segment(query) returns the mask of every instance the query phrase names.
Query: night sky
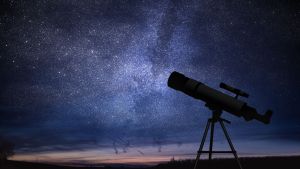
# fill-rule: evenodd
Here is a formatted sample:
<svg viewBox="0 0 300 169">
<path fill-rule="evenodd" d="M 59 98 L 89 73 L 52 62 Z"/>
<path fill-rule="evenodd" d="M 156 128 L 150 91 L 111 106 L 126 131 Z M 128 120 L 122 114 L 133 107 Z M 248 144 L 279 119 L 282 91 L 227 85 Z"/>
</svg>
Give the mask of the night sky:
<svg viewBox="0 0 300 169">
<path fill-rule="evenodd" d="M 300 154 L 300 113 L 298 109 L 300 95 L 300 43 L 299 4 L 295 1 L 226 1 L 222 0 L 184 1 L 167 0 L 147 1 L 105 0 L 101 1 L 49 0 L 24 1 L 2 0 L 0 6 L 0 138 L 13 141 L 16 154 L 12 159 L 19 160 L 85 163 L 135 163 L 150 164 L 168 160 L 172 157 L 176 159 L 194 158 L 207 120 L 211 114 L 201 101 L 192 98 L 167 86 L 168 75 L 175 70 L 219 90 L 224 91 L 218 87 L 221 81 L 248 92 L 251 97 L 242 99 L 262 113 L 269 109 L 273 110 L 274 114 L 270 125 L 265 125 L 257 121 L 248 122 L 224 112 L 223 117 L 233 122 L 227 127 L 240 156 L 273 155 L 287 155 Z M 228 148 L 222 133 L 216 132 L 216 148 Z"/>
</svg>

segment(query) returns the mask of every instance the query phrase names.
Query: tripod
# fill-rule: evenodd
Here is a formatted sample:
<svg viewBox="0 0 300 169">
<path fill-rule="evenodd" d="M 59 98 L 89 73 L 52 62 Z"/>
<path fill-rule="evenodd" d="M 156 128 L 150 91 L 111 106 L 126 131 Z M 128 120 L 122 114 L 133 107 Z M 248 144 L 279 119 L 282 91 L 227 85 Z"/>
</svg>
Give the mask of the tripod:
<svg viewBox="0 0 300 169">
<path fill-rule="evenodd" d="M 201 153 L 208 153 L 209 155 L 209 160 L 213 159 L 212 158 L 212 153 L 222 153 L 220 154 L 228 153 L 233 154 L 237 162 L 240 169 L 242 169 L 242 167 L 238 157 L 237 152 L 236 152 L 229 136 L 224 124 L 224 122 L 230 124 L 231 122 L 227 120 L 220 117 L 222 113 L 222 109 L 220 109 L 212 105 L 205 104 L 213 112 L 212 117 L 208 119 L 206 126 L 201 142 L 199 149 L 197 153 L 196 161 L 194 167 L 194 169 L 198 168 L 197 167 L 198 162 L 200 158 Z M 229 145 L 231 149 L 231 151 L 213 151 L 213 143 L 214 131 L 215 123 L 218 123 L 216 122 L 220 123 L 221 127 Z M 203 151 L 203 147 L 205 142 L 208 131 L 210 126 L 211 126 L 210 131 L 210 138 L 209 151 Z"/>
</svg>

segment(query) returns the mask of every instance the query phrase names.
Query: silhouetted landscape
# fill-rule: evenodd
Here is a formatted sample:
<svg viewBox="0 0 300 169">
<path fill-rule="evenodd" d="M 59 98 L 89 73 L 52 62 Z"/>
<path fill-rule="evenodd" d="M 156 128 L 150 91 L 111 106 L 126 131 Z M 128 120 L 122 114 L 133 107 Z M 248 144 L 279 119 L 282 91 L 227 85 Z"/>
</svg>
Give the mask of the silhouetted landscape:
<svg viewBox="0 0 300 169">
<path fill-rule="evenodd" d="M 194 164 L 194 160 L 171 160 L 170 162 L 156 165 L 151 167 L 128 167 L 124 166 L 118 167 L 113 167 L 109 166 L 105 167 L 79 167 L 63 166 L 46 164 L 38 163 L 25 162 L 13 161 L 8 161 L 5 165 L 0 168 L 3 169 L 70 169 L 79 168 L 84 169 L 93 168 L 98 169 L 96 168 L 103 169 L 140 169 L 138 168 L 149 169 L 192 169 Z M 300 156 L 288 156 L 286 157 L 257 157 L 241 158 L 241 162 L 244 169 L 258 169 L 265 168 L 276 169 L 283 168 L 294 169 L 298 169 L 300 161 Z M 199 164 L 198 168 L 205 169 L 217 169 L 224 168 L 229 169 L 229 168 L 233 169 L 238 168 L 235 159 L 214 159 L 211 161 L 205 160 L 201 160 Z"/>
</svg>

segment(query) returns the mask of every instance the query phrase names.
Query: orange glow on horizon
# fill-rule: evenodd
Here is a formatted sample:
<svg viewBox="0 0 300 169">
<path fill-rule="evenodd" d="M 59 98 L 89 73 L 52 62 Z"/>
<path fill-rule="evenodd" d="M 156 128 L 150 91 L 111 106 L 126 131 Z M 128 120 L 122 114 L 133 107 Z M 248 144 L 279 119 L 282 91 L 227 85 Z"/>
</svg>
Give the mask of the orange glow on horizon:
<svg viewBox="0 0 300 169">
<path fill-rule="evenodd" d="M 9 160 L 24 161 L 33 162 L 48 163 L 68 165 L 103 165 L 118 164 L 141 165 L 155 165 L 161 163 L 170 161 L 173 156 L 175 160 L 190 159 L 194 159 L 198 148 L 198 144 L 192 143 L 188 143 L 181 146 L 174 144 L 164 145 L 161 152 L 158 152 L 158 148 L 153 146 L 131 147 L 126 153 L 122 152 L 116 154 L 113 148 L 90 149 L 82 150 L 62 151 L 40 152 L 17 153 Z M 292 146 L 290 148 L 291 150 L 285 153 L 281 150 L 265 152 L 262 148 L 259 152 L 260 145 L 264 145 L 264 148 L 269 148 L 271 151 L 271 147 L 278 146 L 276 145 L 265 144 L 259 141 L 255 143 L 252 141 L 247 142 L 243 141 L 244 142 L 238 142 L 237 147 L 240 157 L 255 156 L 255 157 L 262 156 L 299 155 L 299 151 Z M 226 150 L 227 147 L 224 148 L 224 143 L 216 144 L 214 148 L 220 150 Z M 252 148 L 241 152 L 240 145 L 248 145 Z M 215 158 L 226 157 L 224 158 L 232 157 L 231 155 L 216 155 L 212 156 Z M 202 158 L 207 158 L 207 156 L 203 154 Z M 287 147 L 283 147 L 283 149 L 287 150 Z"/>
<path fill-rule="evenodd" d="M 17 154 L 11 158 L 11 160 L 22 161 L 37 162 L 41 162 L 63 164 L 100 164 L 119 164 L 142 165 L 153 165 L 169 161 L 173 156 L 172 154 L 178 153 L 178 150 L 184 152 L 184 150 L 191 149 L 188 147 L 193 146 L 188 144 L 184 147 L 179 147 L 175 144 L 173 145 L 164 146 L 164 147 L 162 152 L 158 152 L 157 148 L 151 146 L 147 146 L 139 148 L 132 148 L 127 151 L 129 152 L 123 153 L 115 154 L 113 148 L 108 148 L 96 150 L 89 149 L 85 150 L 65 151 L 45 152 L 33 153 L 21 153 Z M 181 155 L 177 155 L 176 158 L 181 159 L 192 157 L 191 156 Z M 143 154 L 142 154 L 136 150 L 142 150 Z"/>
</svg>

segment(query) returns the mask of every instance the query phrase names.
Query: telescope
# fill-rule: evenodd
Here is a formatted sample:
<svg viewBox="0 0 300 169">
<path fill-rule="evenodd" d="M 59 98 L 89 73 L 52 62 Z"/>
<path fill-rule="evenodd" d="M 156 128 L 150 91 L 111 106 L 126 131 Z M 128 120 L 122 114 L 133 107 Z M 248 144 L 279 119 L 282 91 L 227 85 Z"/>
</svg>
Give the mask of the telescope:
<svg viewBox="0 0 300 169">
<path fill-rule="evenodd" d="M 175 71 L 171 73 L 171 74 L 168 80 L 168 86 L 174 89 L 182 92 L 196 99 L 204 101 L 208 107 L 213 106 L 215 109 L 224 110 L 227 112 L 239 117 L 243 117 L 247 122 L 254 119 L 265 124 L 269 124 L 271 119 L 272 114 L 272 110 L 267 110 L 265 114 L 262 115 L 257 113 L 256 109 L 250 106 L 249 107 L 245 101 L 238 100 L 238 96 L 249 97 L 249 95 L 245 92 L 225 84 L 221 82 L 220 87 L 229 91 L 235 94 L 235 97 L 231 96 L 212 88 L 204 84 L 193 79 L 189 78 L 182 74 Z"/>
</svg>

